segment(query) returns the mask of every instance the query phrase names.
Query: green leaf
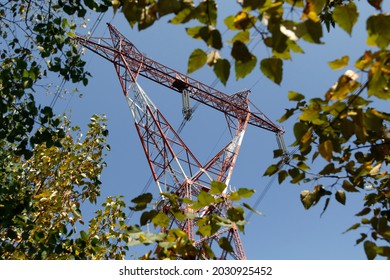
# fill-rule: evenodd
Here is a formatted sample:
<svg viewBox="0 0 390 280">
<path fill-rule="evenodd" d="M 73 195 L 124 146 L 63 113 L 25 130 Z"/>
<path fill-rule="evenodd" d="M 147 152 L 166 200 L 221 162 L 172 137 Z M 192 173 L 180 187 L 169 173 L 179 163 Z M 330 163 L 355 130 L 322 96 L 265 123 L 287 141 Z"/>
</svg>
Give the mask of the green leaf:
<svg viewBox="0 0 390 280">
<path fill-rule="evenodd" d="M 320 217 L 324 214 L 328 207 L 329 206 L 330 198 L 328 197 L 325 201 L 324 207 L 320 215 Z"/>
<path fill-rule="evenodd" d="M 235 66 L 236 78 L 237 80 L 241 78 L 243 78 L 252 72 L 255 67 L 257 63 L 257 59 L 256 56 L 253 56 L 252 55 L 251 60 L 245 62 L 237 60 L 235 62 Z"/>
<path fill-rule="evenodd" d="M 218 241 L 218 243 L 221 249 L 222 249 L 228 252 L 233 252 L 233 248 L 230 243 L 227 237 L 221 237 Z"/>
<path fill-rule="evenodd" d="M 141 226 L 145 225 L 155 217 L 158 213 L 156 210 L 150 210 L 152 211 L 147 211 L 143 212 L 140 218 L 140 224 Z"/>
<path fill-rule="evenodd" d="M 346 196 L 344 191 L 340 190 L 339 190 L 335 193 L 335 197 L 338 202 L 344 205 L 345 205 L 346 201 Z"/>
<path fill-rule="evenodd" d="M 271 27 L 269 27 L 270 31 L 271 31 L 272 35 L 269 40 L 268 43 L 272 49 L 274 54 L 279 52 L 279 56 L 284 57 L 286 57 L 286 59 L 291 59 L 287 44 L 288 38 L 285 34 L 281 32 L 280 27 L 277 23 Z"/>
<path fill-rule="evenodd" d="M 158 214 L 153 217 L 152 221 L 156 226 L 160 226 L 161 228 L 165 228 L 169 226 L 170 220 L 170 219 L 165 213 L 159 212 Z"/>
<path fill-rule="evenodd" d="M 303 136 L 304 136 L 308 133 L 309 129 L 308 125 L 302 122 L 296 122 L 293 129 L 294 131 L 294 133 L 296 140 L 300 142 L 301 141 Z"/>
<path fill-rule="evenodd" d="M 354 215 L 357 216 L 364 216 L 370 213 L 371 212 L 371 208 L 367 207 L 365 207 L 365 208 L 361 210 L 361 211 Z"/>
<path fill-rule="evenodd" d="M 334 9 L 333 14 L 333 18 L 338 25 L 349 34 L 351 35 L 353 27 L 357 21 L 358 19 L 359 14 L 356 6 L 354 2 L 349 2 L 348 4 L 344 5 L 337 5 Z"/>
<path fill-rule="evenodd" d="M 273 153 L 273 157 L 276 158 L 282 157 L 284 154 L 284 153 L 283 149 L 276 149 L 278 150 L 274 150 Z"/>
<path fill-rule="evenodd" d="M 191 73 L 197 70 L 205 65 L 207 61 L 207 55 L 203 50 L 199 49 L 195 49 L 191 54 L 189 58 L 188 65 L 188 73 Z"/>
<path fill-rule="evenodd" d="M 49 118 L 53 117 L 53 113 L 52 108 L 51 108 L 47 106 L 45 106 L 41 111 L 41 113 L 45 115 L 45 116 Z"/>
<path fill-rule="evenodd" d="M 339 116 L 340 113 L 346 110 L 347 106 L 344 101 L 337 101 L 330 106 L 323 106 L 322 108 L 324 112 L 329 113 L 334 116 L 336 117 Z M 340 129 L 342 129 L 341 127 Z"/>
<path fill-rule="evenodd" d="M 356 223 L 353 225 L 345 231 L 342 233 L 344 234 L 352 230 L 354 230 L 360 227 L 360 223 Z"/>
<path fill-rule="evenodd" d="M 216 25 L 217 17 L 218 14 L 216 2 L 213 0 L 209 0 L 207 1 L 203 1 L 196 7 L 195 12 L 194 14 L 199 21 L 200 22 L 204 24 L 211 25 Z"/>
<path fill-rule="evenodd" d="M 225 25 L 226 25 L 229 30 L 238 30 L 235 25 L 234 23 L 235 19 L 235 16 L 233 15 L 231 15 L 227 17 L 224 20 Z"/>
<path fill-rule="evenodd" d="M 223 46 L 222 41 L 222 37 L 220 33 L 217 29 L 215 29 L 210 31 L 209 36 L 210 36 L 207 41 L 208 46 L 209 46 L 215 49 L 221 49 Z"/>
<path fill-rule="evenodd" d="M 364 244 L 364 248 L 367 258 L 367 259 L 372 260 L 377 256 L 377 253 L 376 248 L 377 248 L 376 244 L 370 241 L 365 241 Z"/>
<path fill-rule="evenodd" d="M 260 64 L 260 68 L 264 75 L 272 81 L 277 84 L 280 85 L 281 81 L 282 81 L 283 71 L 283 62 L 281 59 L 277 58 L 267 58 L 262 60 Z"/>
<path fill-rule="evenodd" d="M 252 207 L 246 203 L 243 203 L 243 206 L 252 212 L 258 215 L 263 215 L 262 213 Z"/>
<path fill-rule="evenodd" d="M 137 197 L 130 201 L 136 204 L 135 206 L 129 208 L 132 209 L 134 211 L 140 211 L 146 208 L 148 203 L 150 203 L 153 197 L 152 198 L 152 194 L 148 193 L 146 193 Z"/>
<path fill-rule="evenodd" d="M 211 234 L 212 227 L 209 225 L 202 225 L 198 227 L 198 231 L 201 236 L 210 236 Z"/>
<path fill-rule="evenodd" d="M 305 209 L 308 209 L 313 205 L 314 201 L 314 197 L 313 193 L 308 190 L 305 190 L 300 193 L 300 199 Z"/>
<path fill-rule="evenodd" d="M 283 60 L 291 60 L 291 54 L 289 49 L 287 48 L 282 52 L 278 52 L 275 50 L 272 51 L 273 57 L 282 59 Z"/>
<path fill-rule="evenodd" d="M 388 62 L 380 62 L 378 61 L 373 64 L 369 71 L 368 95 L 371 96 L 375 96 L 381 99 L 388 100 L 390 99 L 390 95 L 388 90 L 390 82 L 390 78 L 388 67 L 386 64 Z"/>
<path fill-rule="evenodd" d="M 295 113 L 296 109 L 292 108 L 293 109 L 285 109 L 286 111 L 284 115 L 279 119 L 278 118 L 278 122 L 282 123 L 283 122 L 287 120 Z"/>
<path fill-rule="evenodd" d="M 207 42 L 207 41 L 209 37 L 209 28 L 206 26 L 194 26 L 196 27 L 186 28 L 186 33 L 191 37 L 195 39 L 202 39 Z"/>
<path fill-rule="evenodd" d="M 137 197 L 131 200 L 131 202 L 138 204 L 141 203 L 150 203 L 153 197 L 151 193 L 147 193 L 140 195 Z"/>
<path fill-rule="evenodd" d="M 157 3 L 157 7 L 159 16 L 161 17 L 168 14 L 178 12 L 181 6 L 179 1 L 177 0 L 159 0 Z"/>
<path fill-rule="evenodd" d="M 281 184 L 288 176 L 288 172 L 284 170 L 281 170 L 278 174 L 278 183 Z"/>
<path fill-rule="evenodd" d="M 255 192 L 255 190 L 246 188 L 241 188 L 237 191 L 240 196 L 244 198 L 250 198 Z"/>
<path fill-rule="evenodd" d="M 211 183 L 210 194 L 214 195 L 218 195 L 222 193 L 226 188 L 227 187 L 225 183 L 218 181 L 212 181 Z"/>
<path fill-rule="evenodd" d="M 362 242 L 367 238 L 367 234 L 362 233 L 360 234 L 361 236 L 362 237 L 356 240 L 356 245 L 360 244 Z"/>
<path fill-rule="evenodd" d="M 297 164 L 297 165 L 299 169 L 305 171 L 310 170 L 310 167 L 303 162 L 302 161 Z"/>
<path fill-rule="evenodd" d="M 291 183 L 294 184 L 298 183 L 305 178 L 305 173 L 303 172 L 298 168 L 292 168 L 288 171 L 291 178 L 292 178 Z"/>
<path fill-rule="evenodd" d="M 349 56 L 343 56 L 342 58 L 334 60 L 328 63 L 331 69 L 336 70 L 341 69 L 347 66 L 349 62 Z"/>
<path fill-rule="evenodd" d="M 319 173 L 321 175 L 325 175 L 334 174 L 340 171 L 336 169 L 334 163 L 330 163 L 326 165 Z"/>
<path fill-rule="evenodd" d="M 140 31 L 145 29 L 151 26 L 157 20 L 157 16 L 155 10 L 148 7 L 146 7 L 142 10 L 138 23 L 138 30 Z"/>
<path fill-rule="evenodd" d="M 228 218 L 232 221 L 234 222 L 243 221 L 244 219 L 244 210 L 240 207 L 230 207 L 227 211 Z"/>
<path fill-rule="evenodd" d="M 244 30 L 246 31 L 241 31 L 236 34 L 232 39 L 232 43 L 236 42 L 234 41 L 239 41 L 245 43 L 249 43 L 250 41 L 250 34 L 248 30 Z"/>
<path fill-rule="evenodd" d="M 274 174 L 279 170 L 279 166 L 275 164 L 273 164 L 269 166 L 263 175 L 264 176 L 270 176 Z"/>
<path fill-rule="evenodd" d="M 359 192 L 349 181 L 345 180 L 344 179 L 342 186 L 343 189 L 348 192 Z"/>
<path fill-rule="evenodd" d="M 388 219 L 387 215 L 385 216 L 383 216 L 379 219 L 378 224 L 377 230 L 379 234 L 383 236 L 384 238 L 389 239 L 390 237 L 390 226 L 388 226 L 389 219 Z"/>
<path fill-rule="evenodd" d="M 229 199 L 229 200 L 233 201 L 237 201 L 241 200 L 241 198 L 238 193 L 239 192 L 230 192 L 228 197 Z"/>
<path fill-rule="evenodd" d="M 327 1 L 325 0 L 307 0 L 309 1 L 304 1 L 309 3 L 309 9 L 314 12 L 316 13 L 314 14 L 320 14 L 324 7 Z"/>
<path fill-rule="evenodd" d="M 182 221 L 184 221 L 186 219 L 186 215 L 184 214 L 183 213 L 180 209 L 177 209 L 171 208 L 170 211 L 174 216 L 177 220 Z"/>
<path fill-rule="evenodd" d="M 215 198 L 211 195 L 208 193 L 204 191 L 200 191 L 200 192 L 197 198 L 198 198 L 198 201 L 202 207 L 207 206 L 213 203 L 215 203 Z"/>
<path fill-rule="evenodd" d="M 84 231 L 80 231 L 80 235 L 82 240 L 87 241 L 88 237 L 88 234 Z"/>
<path fill-rule="evenodd" d="M 186 8 L 180 11 L 180 12 L 176 14 L 176 16 L 169 21 L 172 24 L 182 24 L 187 22 L 191 20 L 192 18 L 192 9 L 188 8 Z"/>
<path fill-rule="evenodd" d="M 314 123 L 319 120 L 319 118 L 320 108 L 316 106 L 308 106 L 310 107 L 306 107 L 303 112 L 299 117 L 300 120 L 305 121 L 313 122 Z"/>
<path fill-rule="evenodd" d="M 305 97 L 304 95 L 297 92 L 291 91 L 289 91 L 288 94 L 288 99 L 291 101 L 300 101 L 306 98 Z"/>
<path fill-rule="evenodd" d="M 390 29 L 390 14 L 379 14 L 377 15 L 373 15 L 368 18 L 366 26 L 368 34 L 367 44 L 371 46 L 377 46 L 383 50 L 387 49 L 390 42 L 390 32 L 388 32 Z"/>
<path fill-rule="evenodd" d="M 388 260 L 390 257 L 390 247 L 388 246 L 378 246 L 374 249 L 376 249 L 377 254 L 382 256 L 387 257 Z M 388 240 L 388 237 L 387 238 Z"/>
<path fill-rule="evenodd" d="M 243 62 L 247 62 L 253 60 L 253 56 L 250 52 L 247 47 L 243 42 L 239 41 L 235 41 L 233 44 L 233 46 L 231 52 L 232 57 L 237 61 Z"/>
<path fill-rule="evenodd" d="M 297 44 L 297 42 L 290 40 L 287 41 L 288 48 L 292 51 L 296 53 L 301 53 L 303 54 L 304 52 L 302 48 Z"/>
<path fill-rule="evenodd" d="M 263 7 L 265 5 L 266 1 L 267 0 L 243 0 L 242 3 L 242 7 L 244 8 L 248 8 L 252 10 L 258 9 Z"/>
<path fill-rule="evenodd" d="M 366 69 L 372 64 L 373 60 L 372 52 L 371 51 L 367 51 L 356 61 L 355 66 L 355 67 L 361 70 L 365 70 Z"/>
<path fill-rule="evenodd" d="M 230 75 L 230 64 L 228 60 L 226 59 L 217 59 L 216 63 L 214 65 L 213 70 L 216 75 L 222 83 L 222 84 L 226 85 L 226 83 Z"/>
<path fill-rule="evenodd" d="M 315 22 L 309 19 L 304 22 L 299 24 L 297 28 L 299 31 L 299 35 L 305 40 L 311 43 L 321 44 L 322 43 L 320 39 L 322 38 L 323 34 L 322 30 L 322 26 L 320 22 Z"/>
</svg>

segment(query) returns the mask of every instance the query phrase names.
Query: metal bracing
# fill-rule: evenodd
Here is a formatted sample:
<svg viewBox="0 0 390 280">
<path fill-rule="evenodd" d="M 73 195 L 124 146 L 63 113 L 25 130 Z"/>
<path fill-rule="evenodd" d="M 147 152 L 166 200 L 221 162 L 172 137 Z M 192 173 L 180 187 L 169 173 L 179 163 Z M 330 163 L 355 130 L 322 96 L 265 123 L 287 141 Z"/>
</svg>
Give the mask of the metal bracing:
<svg viewBox="0 0 390 280">
<path fill-rule="evenodd" d="M 191 98 L 233 117 L 237 118 L 237 112 L 240 115 L 250 114 L 248 124 L 252 125 L 271 131 L 275 133 L 279 132 L 283 133 L 283 129 L 272 122 L 265 115 L 260 112 L 248 110 L 249 105 L 235 102 L 231 95 L 229 95 L 202 83 L 192 78 L 173 69 L 159 63 L 145 56 L 125 37 L 112 25 L 107 24 L 112 38 L 91 38 L 77 37 L 76 39 L 80 44 L 108 60 L 121 67 L 126 67 L 125 62 L 132 73 L 142 76 L 171 89 L 181 94 L 184 89 L 188 91 Z M 122 60 L 114 61 L 119 54 L 123 56 Z"/>
<path fill-rule="evenodd" d="M 160 193 L 174 193 L 180 197 L 195 199 L 201 190 L 209 192 L 211 181 L 215 180 L 229 184 L 245 132 L 248 124 L 279 134 L 283 133 L 282 129 L 270 121 L 265 115 L 258 111 L 251 112 L 248 89 L 230 96 L 146 57 L 113 26 L 109 24 L 111 38 L 88 39 L 81 37 L 76 38 L 77 42 L 113 63 L 124 94 L 134 119 L 134 123 L 153 176 Z M 188 120 L 191 116 L 190 98 L 224 113 L 232 137 L 231 141 L 210 160 L 203 165 L 199 161 L 137 82 L 140 76 L 147 78 L 177 92 L 181 93 L 182 97 L 184 118 Z M 245 252 L 236 226 L 223 228 L 212 236 L 196 240 L 194 229 L 194 221 L 189 219 L 181 221 L 169 214 L 169 202 L 162 197 L 157 209 L 166 212 L 172 220 L 170 226 L 177 226 L 187 233 L 188 238 L 194 241 L 196 247 L 206 242 L 210 247 L 224 236 L 230 241 L 234 248 L 233 252 L 222 251 L 220 258 L 225 259 L 229 256 L 235 259 L 246 259 Z M 191 213 L 200 217 L 215 213 L 226 217 L 230 203 L 227 199 L 227 187 L 222 194 L 224 201 L 215 205 L 210 205 L 195 211 L 187 206 L 182 206 L 183 213 Z"/>
</svg>

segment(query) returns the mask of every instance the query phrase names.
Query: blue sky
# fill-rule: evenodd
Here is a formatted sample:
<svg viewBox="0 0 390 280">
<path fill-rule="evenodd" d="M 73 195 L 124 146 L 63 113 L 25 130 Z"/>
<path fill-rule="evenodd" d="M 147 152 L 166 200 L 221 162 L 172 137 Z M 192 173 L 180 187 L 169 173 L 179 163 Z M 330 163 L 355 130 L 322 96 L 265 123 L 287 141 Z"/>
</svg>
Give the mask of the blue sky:
<svg viewBox="0 0 390 280">
<path fill-rule="evenodd" d="M 281 186 L 274 182 L 257 209 L 265 216 L 252 215 L 242 239 L 248 259 L 366 259 L 362 246 L 354 246 L 356 240 L 359 236 L 358 232 L 341 233 L 358 220 L 354 216 L 360 209 L 362 194 L 347 196 L 347 206 L 342 206 L 333 199 L 326 212 L 320 217 L 323 207 L 322 203 L 309 210 L 304 209 L 299 199 L 300 192 L 305 189 L 310 189 L 314 185 L 293 186 L 286 181 Z M 70 113 L 73 124 L 85 124 L 93 114 L 107 114 L 110 134 L 108 139 L 111 149 L 106 158 L 107 166 L 102 175 L 102 198 L 112 195 L 124 195 L 128 201 L 140 194 L 150 177 L 150 171 L 134 126 L 130 111 L 124 98 L 113 65 L 87 50 L 85 56 L 88 69 L 92 74 L 88 87 L 84 88 L 80 85 L 79 90 L 84 94 L 81 98 L 69 95 L 56 103 L 55 110 L 60 113 L 65 112 Z M 366 41 L 365 22 L 365 12 L 370 13 L 375 9 L 360 0 L 361 18 L 351 37 L 341 30 L 333 30 L 331 34 L 325 32 L 323 40 L 326 45 L 313 45 L 302 43 L 305 54 L 293 54 L 293 60 L 284 64 L 284 77 L 281 85 L 277 86 L 262 75 L 257 67 L 253 73 L 244 79 L 236 81 L 233 73 L 226 87 L 219 83 L 214 87 L 224 92 L 230 94 L 243 89 L 252 89 L 250 100 L 274 122 L 283 115 L 285 109 L 293 105 L 288 102 L 287 95 L 289 90 L 300 92 L 308 97 L 321 96 L 337 79 L 344 71 L 333 71 L 327 66 L 327 62 L 351 53 L 351 64 L 367 47 L 361 43 Z M 152 27 L 142 32 L 130 28 L 120 12 L 112 19 L 112 12 L 108 11 L 93 36 L 109 36 L 105 22 L 110 22 L 142 51 L 149 57 L 184 74 L 187 68 L 187 59 L 194 48 L 199 47 L 205 49 L 202 43 L 189 38 L 182 26 L 167 25 L 168 18 L 163 18 Z M 274 162 L 272 151 L 278 147 L 273 133 L 250 126 L 247 130 L 232 178 L 231 185 L 238 188 L 242 187 L 253 188 L 256 192 L 252 199 L 245 201 L 253 205 L 270 181 L 270 177 L 261 177 L 266 168 Z M 202 163 L 218 151 L 214 148 L 225 144 L 228 136 L 223 115 L 205 106 L 199 106 L 192 119 L 186 126 L 181 135 Z M 181 97 L 175 92 L 143 79 L 138 81 L 174 127 L 178 127 L 182 121 L 181 108 Z M 212 84 L 216 78 L 211 69 L 206 68 L 189 75 L 203 83 Z M 292 122 L 282 123 L 286 131 L 285 140 L 288 145 L 293 142 Z M 233 13 L 236 6 L 235 0 L 219 6 L 226 15 Z M 253 51 L 260 57 L 269 57 L 269 52 L 260 43 Z M 219 27 L 222 32 L 226 29 L 222 21 L 225 16 L 219 16 Z M 152 183 L 149 188 L 148 192 L 156 192 L 156 186 Z M 87 208 L 83 213 L 92 212 L 94 208 Z M 384 5 L 389 11 L 389 2 Z M 134 248 L 136 254 L 141 248 Z"/>
</svg>

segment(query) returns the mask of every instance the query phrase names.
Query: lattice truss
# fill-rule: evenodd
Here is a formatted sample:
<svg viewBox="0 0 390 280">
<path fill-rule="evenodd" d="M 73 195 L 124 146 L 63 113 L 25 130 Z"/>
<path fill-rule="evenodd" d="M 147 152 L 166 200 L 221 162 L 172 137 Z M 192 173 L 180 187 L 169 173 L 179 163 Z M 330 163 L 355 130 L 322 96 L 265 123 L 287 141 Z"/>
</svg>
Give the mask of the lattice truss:
<svg viewBox="0 0 390 280">
<path fill-rule="evenodd" d="M 160 193 L 166 192 L 175 194 L 182 198 L 195 199 L 201 190 L 208 192 L 210 188 L 210 183 L 214 180 L 223 182 L 228 186 L 246 129 L 248 124 L 276 133 L 279 137 L 283 134 L 283 130 L 270 121 L 264 114 L 258 111 L 251 111 L 248 96 L 250 91 L 246 90 L 232 95 L 228 95 L 191 78 L 144 56 L 141 52 L 112 25 L 108 24 L 111 38 L 92 38 L 76 37 L 77 42 L 113 63 L 124 94 L 133 117 L 137 133 L 140 139 L 153 176 Z M 201 164 L 167 120 L 154 104 L 138 83 L 138 76 L 147 78 L 173 90 L 181 94 L 183 99 L 183 115 L 186 120 L 190 119 L 192 113 L 188 100 L 191 98 L 220 111 L 225 115 L 228 127 L 233 137 L 230 142 L 205 164 Z M 238 230 L 235 226 L 223 228 L 211 237 L 195 240 L 194 227 L 194 221 L 189 219 L 181 221 L 170 215 L 172 221 L 169 227 L 178 227 L 185 231 L 190 239 L 200 246 L 204 242 L 211 246 L 224 235 L 234 246 L 233 252 L 221 251 L 220 259 L 226 259 L 229 255 L 235 259 L 246 259 L 245 253 Z M 200 216 L 208 215 L 215 213 L 225 216 L 230 203 L 226 198 L 223 203 L 207 206 L 196 211 L 183 207 L 183 212 L 189 211 L 193 214 Z M 169 204 L 162 198 L 158 210 L 168 213 Z M 223 195 L 228 192 L 225 188 Z"/>
</svg>

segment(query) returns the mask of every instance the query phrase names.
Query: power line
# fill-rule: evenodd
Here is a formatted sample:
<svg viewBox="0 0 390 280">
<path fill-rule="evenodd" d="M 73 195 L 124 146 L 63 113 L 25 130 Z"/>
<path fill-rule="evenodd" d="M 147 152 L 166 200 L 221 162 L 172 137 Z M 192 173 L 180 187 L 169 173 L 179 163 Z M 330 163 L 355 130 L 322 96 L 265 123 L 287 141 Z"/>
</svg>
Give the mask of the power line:
<svg viewBox="0 0 390 280">
<path fill-rule="evenodd" d="M 252 207 L 253 209 L 257 210 L 260 204 L 263 200 L 267 194 L 269 190 L 273 184 L 276 178 L 276 174 L 278 173 L 275 173 L 271 178 L 264 189 L 263 190 L 256 201 Z M 254 212 L 250 211 L 247 216 L 246 221 L 249 221 L 252 216 Z M 281 168 L 283 167 L 282 165 Z"/>
<path fill-rule="evenodd" d="M 272 175 L 269 181 L 266 186 L 260 194 L 256 201 L 255 202 L 252 208 L 257 211 L 260 204 L 263 200 L 267 194 L 273 184 L 274 183 L 278 173 L 276 173 Z M 288 161 L 290 157 L 291 159 L 291 155 L 295 154 L 295 152 L 300 148 L 298 147 L 292 151 L 288 153 L 286 161 L 287 159 Z M 279 170 L 282 170 L 286 164 L 288 162 L 284 161 L 283 161 L 279 168 Z M 247 222 L 252 217 L 253 213 L 254 212 L 249 212 L 249 214 L 247 216 Z"/>
</svg>

